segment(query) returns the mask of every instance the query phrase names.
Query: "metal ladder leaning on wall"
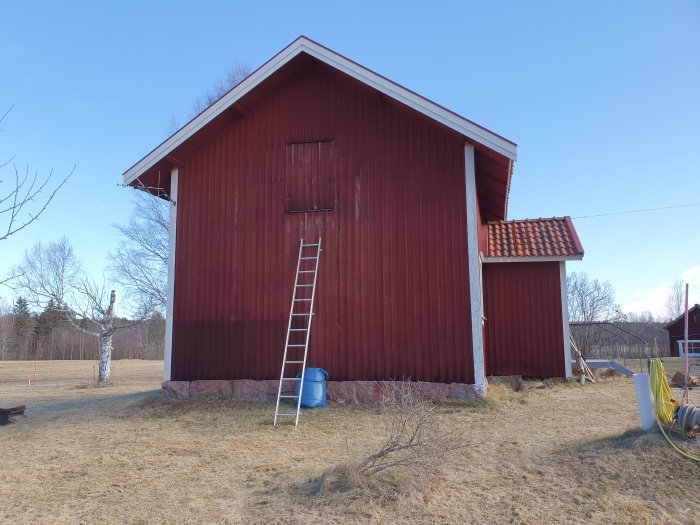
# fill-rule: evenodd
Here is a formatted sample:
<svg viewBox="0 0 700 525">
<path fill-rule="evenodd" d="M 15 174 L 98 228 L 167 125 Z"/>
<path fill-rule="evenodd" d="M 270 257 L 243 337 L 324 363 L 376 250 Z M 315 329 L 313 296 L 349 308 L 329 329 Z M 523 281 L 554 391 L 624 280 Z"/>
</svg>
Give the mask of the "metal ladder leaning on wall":
<svg viewBox="0 0 700 525">
<path fill-rule="evenodd" d="M 301 404 L 301 400 L 312 321 L 319 262 L 321 251 L 321 240 L 319 236 L 317 243 L 305 244 L 302 238 L 300 242 L 293 294 L 285 343 L 274 420 L 273 424 L 277 425 L 279 417 L 295 417 L 295 426 L 298 426 Z M 280 412 L 280 403 L 282 399 L 296 400 L 296 409 L 294 413 L 288 412 Z M 282 394 L 284 383 L 299 384 L 298 394 Z M 301 365 L 301 377 L 289 377 L 287 365 L 297 366 Z M 303 261 L 312 261 L 313 269 L 302 269 Z M 303 344 L 292 334 L 303 335 Z M 310 248 L 315 248 L 315 254 L 312 256 L 308 253 Z M 312 282 L 304 282 L 308 277 L 312 277 Z M 299 354 L 303 348 L 303 357 L 301 360 Z M 311 291 L 310 298 L 307 291 L 310 287 Z M 295 357 L 291 359 L 288 357 L 290 353 Z M 296 342 L 290 345 L 290 339 Z M 298 319 L 302 323 L 294 323 Z M 303 307 L 308 304 L 308 309 Z M 299 324 L 305 325 L 301 328 Z"/>
</svg>

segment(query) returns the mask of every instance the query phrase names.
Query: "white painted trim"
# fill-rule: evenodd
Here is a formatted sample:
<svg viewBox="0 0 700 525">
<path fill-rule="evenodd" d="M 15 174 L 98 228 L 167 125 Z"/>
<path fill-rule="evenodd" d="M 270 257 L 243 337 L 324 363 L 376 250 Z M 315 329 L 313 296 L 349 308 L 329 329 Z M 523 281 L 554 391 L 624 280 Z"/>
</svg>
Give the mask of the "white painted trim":
<svg viewBox="0 0 700 525">
<path fill-rule="evenodd" d="M 684 349 L 685 345 L 685 338 L 677 341 L 679 357 L 685 357 L 685 353 Z M 700 353 L 696 352 L 689 352 L 687 357 L 700 357 Z M 688 342 L 690 347 L 690 343 L 700 343 L 700 340 L 693 340 L 689 339 Z"/>
<path fill-rule="evenodd" d="M 472 341 L 472 350 L 474 377 L 474 382 L 477 387 L 482 387 L 486 386 L 484 360 L 483 337 L 482 288 L 478 244 L 478 235 L 476 209 L 475 161 L 474 148 L 471 144 L 464 144 L 465 165 L 466 207 L 468 264 L 470 293 L 470 310 Z"/>
<path fill-rule="evenodd" d="M 232 90 L 200 114 L 124 173 L 123 178 L 125 184 L 129 184 L 142 175 L 175 149 L 191 137 L 217 116 L 302 52 L 306 53 L 350 76 L 460 133 L 466 137 L 495 151 L 511 160 L 516 160 L 517 146 L 509 141 L 375 73 L 328 49 L 304 37 L 300 37 L 253 73 Z"/>
<path fill-rule="evenodd" d="M 163 375 L 164 381 L 169 381 L 171 377 L 172 353 L 173 329 L 173 312 L 175 280 L 176 231 L 177 217 L 178 181 L 179 171 L 177 167 L 171 170 L 170 195 L 171 202 L 170 207 L 169 236 L 168 273 L 166 307 L 166 320 L 165 333 L 164 356 L 164 371 Z"/>
<path fill-rule="evenodd" d="M 566 272 L 565 261 L 560 261 L 560 283 L 561 297 L 563 342 L 563 346 L 565 369 L 565 377 L 569 378 L 572 377 L 572 365 L 569 332 L 568 298 L 566 279 Z"/>
<path fill-rule="evenodd" d="M 520 256 L 498 257 L 484 257 L 483 262 L 486 263 L 502 263 L 525 262 L 560 262 L 572 260 L 581 260 L 584 255 L 577 255 L 573 256 Z"/>
</svg>

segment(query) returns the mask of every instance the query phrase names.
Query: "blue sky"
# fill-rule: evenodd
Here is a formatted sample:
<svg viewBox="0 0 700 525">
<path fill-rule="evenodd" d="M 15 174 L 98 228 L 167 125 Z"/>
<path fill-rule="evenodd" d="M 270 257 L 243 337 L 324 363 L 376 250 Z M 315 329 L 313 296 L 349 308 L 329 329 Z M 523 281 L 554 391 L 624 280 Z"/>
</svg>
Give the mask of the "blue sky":
<svg viewBox="0 0 700 525">
<path fill-rule="evenodd" d="M 38 240 L 49 241 L 67 234 L 86 267 L 98 275 L 119 240 L 111 224 L 129 219 L 131 191 L 118 187 L 123 172 L 167 136 L 168 123 L 174 117 L 184 123 L 194 100 L 209 89 L 236 62 L 258 67 L 299 35 L 305 35 L 519 144 L 510 197 L 509 219 L 569 215 L 574 217 L 700 202 L 700 179 L 696 158 L 700 150 L 700 1 L 625 1 L 361 2 L 248 3 L 228 2 L 1 2 L 0 17 L 5 21 L 0 37 L 0 110 L 15 106 L 0 127 L 0 161 L 14 155 L 17 164 L 45 174 L 52 169 L 60 176 L 77 164 L 76 172 L 43 217 L 29 229 L 0 244 L 0 276 L 21 259 L 23 251 Z M 568 271 L 582 271 L 612 283 L 626 311 L 650 310 L 660 315 L 670 281 L 682 277 L 691 283 L 691 302 L 700 302 L 700 248 L 698 229 L 699 205 L 659 211 L 574 220 L 586 252 L 585 260 L 568 264 Z"/>
</svg>

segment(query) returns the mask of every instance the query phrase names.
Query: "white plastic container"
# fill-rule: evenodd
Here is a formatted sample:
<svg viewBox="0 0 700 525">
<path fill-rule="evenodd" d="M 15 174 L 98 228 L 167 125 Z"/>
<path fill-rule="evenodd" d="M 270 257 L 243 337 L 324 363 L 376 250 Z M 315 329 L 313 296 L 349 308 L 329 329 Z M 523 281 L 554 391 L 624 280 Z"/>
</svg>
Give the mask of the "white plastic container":
<svg viewBox="0 0 700 525">
<path fill-rule="evenodd" d="M 637 373 L 633 375 L 637 401 L 640 417 L 642 429 L 646 431 L 650 430 L 654 426 L 655 420 L 653 405 L 654 406 L 649 380 L 649 374 L 645 373 Z"/>
</svg>

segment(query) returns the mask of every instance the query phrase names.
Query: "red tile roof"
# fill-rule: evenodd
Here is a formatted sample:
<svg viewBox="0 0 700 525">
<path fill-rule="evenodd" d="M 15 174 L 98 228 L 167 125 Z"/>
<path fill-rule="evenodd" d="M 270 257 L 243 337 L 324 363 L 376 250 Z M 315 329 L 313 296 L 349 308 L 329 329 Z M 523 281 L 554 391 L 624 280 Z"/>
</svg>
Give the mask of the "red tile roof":
<svg viewBox="0 0 700 525">
<path fill-rule="evenodd" d="M 584 252 L 571 220 L 569 216 L 561 217 L 491 222 L 487 223 L 488 231 L 488 246 L 487 257 L 532 257 L 581 258 Z"/>
</svg>

